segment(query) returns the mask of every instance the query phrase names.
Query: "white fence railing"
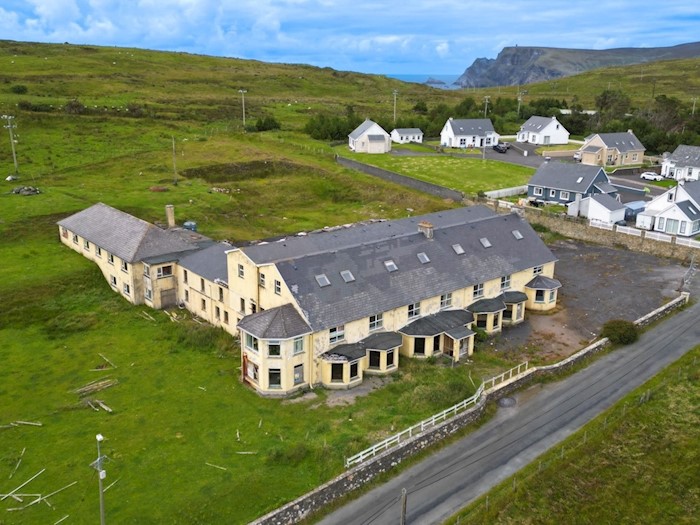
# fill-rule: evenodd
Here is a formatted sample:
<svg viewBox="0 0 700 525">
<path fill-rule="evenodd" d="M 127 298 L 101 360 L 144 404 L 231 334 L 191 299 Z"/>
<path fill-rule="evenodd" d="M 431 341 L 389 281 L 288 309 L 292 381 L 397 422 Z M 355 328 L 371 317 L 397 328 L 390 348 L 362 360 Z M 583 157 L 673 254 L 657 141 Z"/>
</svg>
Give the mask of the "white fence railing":
<svg viewBox="0 0 700 525">
<path fill-rule="evenodd" d="M 661 233 L 655 232 L 647 231 L 645 235 L 645 238 L 659 241 L 669 243 L 671 243 L 673 238 L 672 236 Z"/>
<path fill-rule="evenodd" d="M 690 239 L 678 237 L 676 239 L 676 244 L 679 245 L 686 246 L 694 248 L 700 248 L 700 242 Z"/>
<path fill-rule="evenodd" d="M 438 423 L 453 417 L 465 409 L 469 406 L 477 403 L 485 390 L 490 389 L 509 380 L 510 379 L 516 377 L 528 369 L 528 362 L 524 362 L 513 368 L 497 376 L 491 378 L 483 382 L 476 391 L 474 395 L 396 434 L 385 439 L 362 451 L 346 459 L 345 464 L 346 468 L 362 462 L 412 437 L 421 433 L 425 430 L 433 427 Z"/>
<path fill-rule="evenodd" d="M 643 231 L 636 228 L 623 226 L 617 226 L 616 230 L 618 233 L 622 233 L 627 235 L 631 235 L 637 237 L 641 237 Z"/>
<path fill-rule="evenodd" d="M 590 219 L 589 222 L 589 226 L 597 228 L 612 231 L 615 225 L 608 223 L 595 219 Z"/>
</svg>

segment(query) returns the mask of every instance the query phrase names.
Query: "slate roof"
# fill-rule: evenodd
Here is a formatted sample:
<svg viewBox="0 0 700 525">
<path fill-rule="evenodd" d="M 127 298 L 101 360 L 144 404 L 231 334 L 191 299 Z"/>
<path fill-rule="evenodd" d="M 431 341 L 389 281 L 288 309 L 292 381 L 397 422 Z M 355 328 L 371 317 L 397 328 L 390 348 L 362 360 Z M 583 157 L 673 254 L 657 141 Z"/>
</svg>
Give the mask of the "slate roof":
<svg viewBox="0 0 700 525">
<path fill-rule="evenodd" d="M 163 262 L 176 259 L 185 252 L 209 245 L 213 242 L 203 235 L 181 228 L 163 229 L 136 217 L 102 203 L 97 203 L 56 223 L 125 261 L 131 263 L 156 258 Z"/>
<path fill-rule="evenodd" d="M 415 320 L 401 328 L 399 332 L 405 335 L 431 337 L 458 328 L 464 328 L 466 324 L 473 322 L 473 316 L 471 312 L 464 310 L 445 310 Z"/>
<path fill-rule="evenodd" d="M 497 278 L 557 260 L 530 226 L 516 215 L 498 216 L 490 213 L 486 218 L 439 227 L 434 220 L 434 237 L 430 240 L 417 231 L 417 223 L 435 214 L 413 218 L 415 230 L 411 233 L 406 232 L 406 219 L 389 223 L 381 223 L 382 231 L 391 234 L 382 238 L 369 239 L 364 243 L 352 243 L 346 247 L 321 251 L 305 256 L 301 255 L 277 262 L 277 268 L 314 332 L 333 327 Z M 448 224 L 456 222 L 451 218 L 469 216 L 462 208 L 441 213 L 443 222 Z M 340 273 L 346 269 L 353 273 L 355 281 L 345 282 Z M 320 287 L 315 277 L 323 273 L 331 284 Z M 397 267 L 396 271 L 389 271 L 385 265 L 388 260 L 393 260 Z M 422 263 L 416 255 L 422 252 L 428 256 L 430 262 Z M 452 245 L 460 245 L 465 253 L 457 254 Z M 484 247 L 480 239 L 488 239 L 491 247 Z M 520 232 L 517 239 L 514 230 Z"/>
<path fill-rule="evenodd" d="M 616 148 L 621 154 L 630 151 L 646 150 L 643 145 L 633 133 L 628 131 L 629 132 L 607 133 L 599 133 L 598 135 L 606 146 L 608 148 Z"/>
<path fill-rule="evenodd" d="M 493 313 L 505 310 L 506 308 L 503 298 L 501 296 L 494 298 L 487 298 L 481 299 L 473 303 L 466 308 L 471 312 L 479 314 L 489 313 Z"/>
<path fill-rule="evenodd" d="M 453 119 L 451 118 L 447 121 L 450 126 L 455 136 L 470 135 L 482 136 L 489 132 L 494 133 L 495 131 L 492 123 L 490 119 Z"/>
<path fill-rule="evenodd" d="M 273 308 L 245 316 L 237 325 L 238 328 L 256 337 L 263 339 L 287 339 L 307 334 L 313 332 L 303 318 L 291 304 L 286 304 L 279 307 Z"/>
<path fill-rule="evenodd" d="M 376 125 L 383 130 L 380 126 L 370 119 L 367 119 L 362 123 L 349 134 L 349 138 L 353 139 L 357 139 L 370 129 L 372 126 Z"/>
<path fill-rule="evenodd" d="M 678 207 L 690 221 L 700 220 L 700 212 L 697 206 L 693 204 L 689 199 L 684 201 L 675 203 Z"/>
<path fill-rule="evenodd" d="M 524 286 L 527 288 L 534 289 L 551 290 L 556 289 L 561 287 L 561 284 L 558 280 L 541 275 L 537 275 L 530 281 Z"/>
<path fill-rule="evenodd" d="M 517 291 L 507 291 L 502 294 L 502 298 L 503 302 L 507 305 L 511 304 L 515 304 L 527 301 L 528 297 L 525 293 Z"/>
<path fill-rule="evenodd" d="M 590 198 L 597 202 L 605 208 L 610 211 L 614 211 L 618 210 L 625 209 L 625 205 L 619 201 L 612 197 L 606 194 L 593 194 Z"/>
<path fill-rule="evenodd" d="M 349 361 L 353 361 L 361 358 L 367 355 L 367 350 L 389 350 L 401 346 L 403 339 L 399 333 L 393 332 L 378 332 L 356 343 L 342 344 L 335 347 L 320 356 L 327 360 L 338 360 L 339 357 Z"/>
<path fill-rule="evenodd" d="M 700 147 L 687 145 L 679 145 L 671 155 L 666 159 L 675 163 L 675 167 L 700 167 Z"/>
<path fill-rule="evenodd" d="M 531 132 L 538 133 L 544 129 L 553 122 L 558 123 L 556 119 L 552 118 L 537 116 L 531 116 L 521 127 L 521 131 L 527 131 Z"/>
<path fill-rule="evenodd" d="M 411 134 L 415 135 L 416 134 L 423 134 L 422 130 L 418 128 L 396 128 L 393 130 L 397 132 L 400 134 Z"/>
<path fill-rule="evenodd" d="M 600 166 L 596 166 L 576 163 L 566 163 L 554 161 L 549 161 L 541 165 L 533 175 L 527 185 L 561 190 L 586 194 L 590 193 L 593 183 L 610 182 L 604 171 Z M 600 174 L 604 179 L 596 181 Z M 577 182 L 580 178 L 582 182 Z"/>
<path fill-rule="evenodd" d="M 376 135 L 372 134 L 367 136 L 369 142 L 383 142 L 385 141 L 385 137 L 382 135 Z"/>
<path fill-rule="evenodd" d="M 221 242 L 195 252 L 187 254 L 179 260 L 180 266 L 210 281 L 218 280 L 227 283 L 228 279 L 228 273 L 226 252 L 234 248 L 230 243 Z"/>
<path fill-rule="evenodd" d="M 323 253 L 332 253 L 349 248 L 414 234 L 418 231 L 418 223 L 425 220 L 433 224 L 436 229 L 452 226 L 487 217 L 493 217 L 497 214 L 485 206 L 480 205 L 454 209 L 403 219 L 389 221 L 383 220 L 332 227 L 302 235 L 287 237 L 274 242 L 265 242 L 240 248 L 254 263 L 261 265 Z"/>
<path fill-rule="evenodd" d="M 595 187 L 599 189 L 600 192 L 608 194 L 611 193 L 615 193 L 615 195 L 618 191 L 618 188 L 615 186 L 607 182 L 596 182 Z"/>
<path fill-rule="evenodd" d="M 696 205 L 700 206 L 700 181 L 689 181 L 682 184 L 683 189 L 685 190 Z"/>
</svg>

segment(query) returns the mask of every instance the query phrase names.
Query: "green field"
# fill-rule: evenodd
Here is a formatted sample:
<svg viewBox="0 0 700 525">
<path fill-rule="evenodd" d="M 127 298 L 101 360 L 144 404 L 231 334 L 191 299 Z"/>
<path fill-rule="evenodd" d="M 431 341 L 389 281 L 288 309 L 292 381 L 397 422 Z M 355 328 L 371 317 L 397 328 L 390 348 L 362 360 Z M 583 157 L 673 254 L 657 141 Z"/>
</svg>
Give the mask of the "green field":
<svg viewBox="0 0 700 525">
<path fill-rule="evenodd" d="M 672 523 L 696 523 L 700 510 L 700 415 L 697 409 L 700 399 L 700 346 L 696 348 L 618 403 L 561 444 L 504 482 L 449 521 L 451 525 L 459 523 L 479 524 L 544 523 L 632 523 L 647 524 Z"/>
</svg>

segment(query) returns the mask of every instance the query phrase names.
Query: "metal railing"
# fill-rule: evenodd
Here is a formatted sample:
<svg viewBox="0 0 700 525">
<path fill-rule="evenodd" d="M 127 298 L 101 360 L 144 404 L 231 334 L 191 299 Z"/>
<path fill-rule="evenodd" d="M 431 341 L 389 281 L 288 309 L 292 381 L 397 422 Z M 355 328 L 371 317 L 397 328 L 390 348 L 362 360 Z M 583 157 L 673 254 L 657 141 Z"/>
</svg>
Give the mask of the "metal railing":
<svg viewBox="0 0 700 525">
<path fill-rule="evenodd" d="M 528 369 L 528 362 L 524 362 L 513 368 L 483 382 L 476 391 L 474 395 L 398 433 L 393 435 L 350 457 L 345 459 L 345 467 L 349 468 L 366 460 L 423 432 L 441 422 L 453 417 L 468 407 L 477 403 L 485 390 L 492 388 L 507 381 L 512 378 L 517 376 Z"/>
</svg>

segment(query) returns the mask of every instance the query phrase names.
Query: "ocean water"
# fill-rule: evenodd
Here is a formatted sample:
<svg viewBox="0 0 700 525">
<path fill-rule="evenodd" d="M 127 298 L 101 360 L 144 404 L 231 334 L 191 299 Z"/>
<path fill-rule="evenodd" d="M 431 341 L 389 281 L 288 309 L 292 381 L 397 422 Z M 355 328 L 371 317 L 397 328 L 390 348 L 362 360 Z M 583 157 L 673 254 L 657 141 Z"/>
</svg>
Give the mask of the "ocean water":
<svg viewBox="0 0 700 525">
<path fill-rule="evenodd" d="M 458 86 L 454 86 L 453 83 L 461 74 L 450 75 L 438 74 L 387 74 L 386 76 L 406 82 L 417 83 L 423 84 L 430 78 L 439 80 L 445 83 L 444 85 L 431 84 L 432 86 L 447 89 L 458 89 Z"/>
</svg>

